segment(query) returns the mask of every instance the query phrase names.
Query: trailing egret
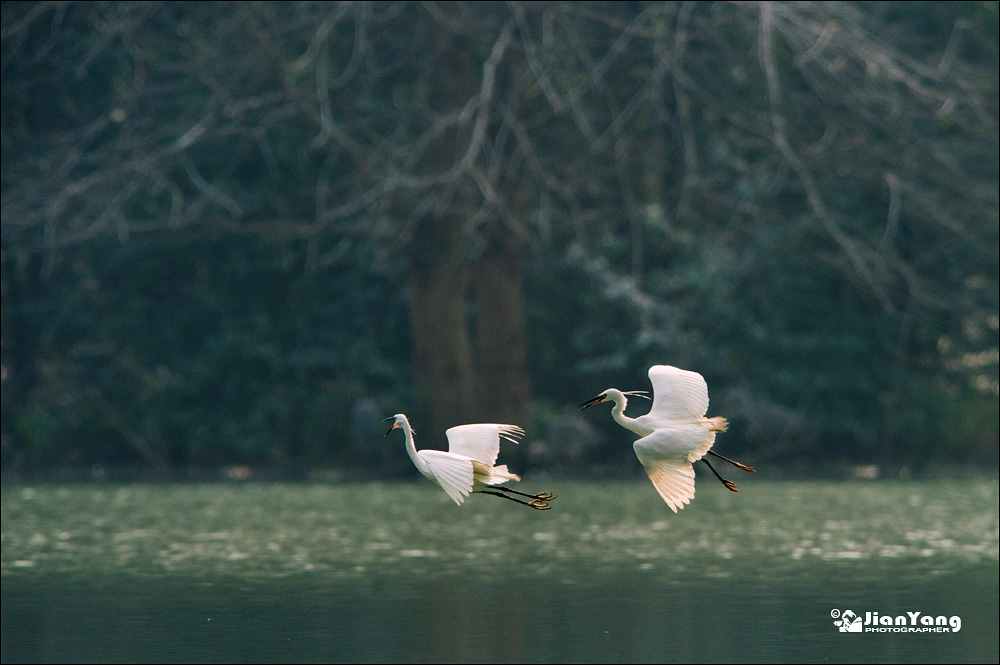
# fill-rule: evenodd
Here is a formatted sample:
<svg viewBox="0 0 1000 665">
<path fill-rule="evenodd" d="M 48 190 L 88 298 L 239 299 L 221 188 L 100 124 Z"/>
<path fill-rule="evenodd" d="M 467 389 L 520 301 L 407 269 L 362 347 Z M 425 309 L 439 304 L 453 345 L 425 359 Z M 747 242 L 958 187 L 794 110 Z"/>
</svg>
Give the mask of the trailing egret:
<svg viewBox="0 0 1000 665">
<path fill-rule="evenodd" d="M 461 505 L 467 496 L 475 492 L 501 497 L 540 510 L 547 510 L 551 507 L 546 503 L 557 497 L 549 493 L 529 494 L 501 486 L 508 481 L 519 481 L 521 477 L 509 471 L 506 465 L 494 466 L 499 450 L 501 439 L 515 443 L 525 434 L 519 426 L 499 424 L 472 424 L 453 427 L 445 431 L 450 445 L 448 452 L 432 449 L 416 450 L 411 426 L 403 413 L 384 419 L 393 423 L 385 435 L 397 428 L 403 429 L 407 452 L 416 467 L 422 475 L 439 485 L 456 504 Z M 531 501 L 522 500 L 508 494 L 526 497 Z"/>
<path fill-rule="evenodd" d="M 670 366 L 658 365 L 650 368 L 648 373 L 653 389 L 652 405 L 648 414 L 633 419 L 624 415 L 628 395 L 647 397 L 642 391 L 623 392 L 616 389 L 609 389 L 579 406 L 581 410 L 610 399 L 614 404 L 612 415 L 617 423 L 641 436 L 633 445 L 634 450 L 659 494 L 675 513 L 694 498 L 695 490 L 694 485 L 695 475 L 692 463 L 701 459 L 721 482 L 733 492 L 739 492 L 736 484 L 721 477 L 704 456 L 709 453 L 748 472 L 754 472 L 753 468 L 727 458 L 711 450 L 717 433 L 727 430 L 728 422 L 724 417 L 705 418 L 709 403 L 707 384 L 700 374 Z"/>
</svg>

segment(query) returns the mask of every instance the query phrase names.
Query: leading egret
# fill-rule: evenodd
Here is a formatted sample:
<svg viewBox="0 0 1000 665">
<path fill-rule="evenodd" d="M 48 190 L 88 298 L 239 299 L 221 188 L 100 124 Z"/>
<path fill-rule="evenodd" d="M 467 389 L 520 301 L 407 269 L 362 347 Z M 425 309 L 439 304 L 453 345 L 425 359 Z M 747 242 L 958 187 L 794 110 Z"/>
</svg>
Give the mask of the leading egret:
<svg viewBox="0 0 1000 665">
<path fill-rule="evenodd" d="M 498 455 L 501 439 L 515 443 L 525 434 L 519 426 L 499 424 L 472 424 L 453 427 L 445 431 L 450 445 L 448 452 L 432 449 L 416 450 L 411 426 L 404 414 L 397 414 L 384 420 L 393 423 L 385 435 L 397 428 L 403 429 L 408 454 L 422 475 L 441 486 L 448 496 L 460 506 L 471 493 L 476 492 L 501 497 L 540 510 L 547 510 L 551 507 L 546 503 L 557 497 L 549 493 L 528 494 L 501 485 L 508 481 L 520 481 L 520 477 L 509 471 L 506 465 L 494 466 Z M 525 501 L 508 495 L 513 494 L 532 499 Z"/>
<path fill-rule="evenodd" d="M 724 417 L 705 418 L 709 403 L 707 384 L 700 374 L 670 366 L 658 365 L 650 368 L 648 373 L 653 389 L 652 405 L 648 414 L 634 419 L 624 415 L 628 395 L 647 397 L 642 391 L 623 392 L 616 389 L 609 389 L 579 406 L 581 410 L 610 399 L 614 404 L 612 415 L 617 423 L 641 436 L 633 445 L 634 450 L 659 494 L 675 513 L 694 498 L 695 491 L 694 484 L 695 475 L 692 463 L 700 459 L 706 463 L 716 477 L 731 491 L 739 492 L 736 484 L 721 477 L 704 456 L 711 454 L 749 472 L 754 472 L 753 468 L 731 460 L 711 450 L 717 433 L 727 430 L 728 422 Z"/>
</svg>

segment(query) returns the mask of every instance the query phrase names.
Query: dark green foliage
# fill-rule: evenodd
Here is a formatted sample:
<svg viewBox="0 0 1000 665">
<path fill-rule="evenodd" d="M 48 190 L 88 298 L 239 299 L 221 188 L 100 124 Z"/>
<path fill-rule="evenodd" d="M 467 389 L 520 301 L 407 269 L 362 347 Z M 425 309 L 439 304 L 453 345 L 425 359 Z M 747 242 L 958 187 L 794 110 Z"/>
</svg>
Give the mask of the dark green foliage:
<svg viewBox="0 0 1000 665">
<path fill-rule="evenodd" d="M 10 462 L 40 466 L 86 461 L 106 464 L 159 463 L 180 468 L 241 462 L 251 464 L 357 462 L 351 427 L 351 409 L 358 400 L 375 397 L 388 410 L 403 399 L 399 381 L 405 381 L 407 352 L 404 304 L 390 265 L 379 267 L 365 245 L 351 252 L 345 262 L 323 270 L 303 269 L 304 243 L 286 243 L 279 247 L 250 238 L 204 239 L 178 244 L 178 233 L 167 240 L 149 236 L 120 248 L 96 241 L 73 252 L 77 265 L 86 266 L 86 275 L 53 275 L 50 280 L 77 285 L 73 291 L 5 305 L 5 322 L 44 337 L 44 368 L 26 409 L 4 409 L 20 445 L 4 451 Z M 4 399 L 20 397 L 5 390 Z"/>
<path fill-rule="evenodd" d="M 508 3 L 245 3 L 150 3 L 4 4 L 2 93 L 3 465 L 13 471 L 81 464 L 141 464 L 167 469 L 228 465 L 349 466 L 403 457 L 373 453 L 355 407 L 421 415 L 411 370 L 407 271 L 429 256 L 420 222 L 436 215 L 463 221 L 450 259 L 474 268 L 499 234 L 512 234 L 525 256 L 528 362 L 542 436 L 549 421 L 605 388 L 646 389 L 648 365 L 666 363 L 699 370 L 710 383 L 711 414 L 728 416 L 727 448 L 745 447 L 764 460 L 835 459 L 915 466 L 950 459 L 996 462 L 998 410 L 997 3 Z M 597 425 L 615 451 L 631 454 L 606 414 Z M 442 433 L 430 432 L 423 443 L 439 447 Z"/>
</svg>

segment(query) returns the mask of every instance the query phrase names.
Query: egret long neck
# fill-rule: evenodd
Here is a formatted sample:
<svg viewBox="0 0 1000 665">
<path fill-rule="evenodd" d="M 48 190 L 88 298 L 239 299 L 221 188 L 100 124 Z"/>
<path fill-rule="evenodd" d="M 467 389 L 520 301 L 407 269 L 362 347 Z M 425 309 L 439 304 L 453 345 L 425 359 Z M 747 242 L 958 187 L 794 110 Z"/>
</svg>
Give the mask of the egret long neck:
<svg viewBox="0 0 1000 665">
<path fill-rule="evenodd" d="M 406 450 L 408 454 L 415 466 L 422 474 L 427 475 L 427 469 L 426 465 L 417 454 L 412 430 L 408 422 L 404 422 L 402 428 L 404 433 Z"/>
<path fill-rule="evenodd" d="M 614 403 L 612 410 L 612 415 L 614 419 L 618 424 L 627 429 L 632 429 L 631 423 L 633 419 L 623 415 L 627 404 L 627 399 L 624 395 L 618 394 L 613 394 L 611 397 Z"/>
<path fill-rule="evenodd" d="M 627 404 L 627 398 L 622 394 L 618 393 L 610 396 L 614 403 L 612 410 L 612 415 L 615 421 L 624 428 L 644 436 L 645 435 L 634 418 L 623 415 Z"/>
</svg>

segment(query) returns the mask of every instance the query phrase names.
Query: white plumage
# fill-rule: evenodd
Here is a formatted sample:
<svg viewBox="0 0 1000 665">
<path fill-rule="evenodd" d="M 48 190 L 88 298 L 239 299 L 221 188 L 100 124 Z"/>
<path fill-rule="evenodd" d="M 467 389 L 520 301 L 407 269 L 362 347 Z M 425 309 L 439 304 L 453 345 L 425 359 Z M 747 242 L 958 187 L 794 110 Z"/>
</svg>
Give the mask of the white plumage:
<svg viewBox="0 0 1000 665">
<path fill-rule="evenodd" d="M 520 477 L 509 470 L 506 465 L 495 465 L 499 453 L 501 439 L 517 444 L 524 435 L 523 429 L 514 425 L 484 423 L 463 425 L 450 428 L 445 432 L 449 442 L 449 451 L 427 449 L 418 451 L 415 446 L 412 428 L 404 414 L 397 414 L 385 420 L 394 422 L 387 433 L 399 427 L 404 432 L 407 451 L 416 467 L 422 475 L 439 485 L 456 504 L 461 505 L 470 494 L 477 492 L 495 495 L 542 510 L 550 508 L 546 502 L 556 498 L 548 493 L 528 494 L 500 486 L 509 481 L 520 481 Z M 501 493 L 506 492 L 532 498 L 529 503 Z"/>
<path fill-rule="evenodd" d="M 642 437 L 633 443 L 633 448 L 658 493 L 675 513 L 691 501 L 695 494 L 695 474 L 692 463 L 702 459 L 722 482 L 733 491 L 738 491 L 736 484 L 719 476 L 703 456 L 712 454 L 750 472 L 754 470 L 711 451 L 717 433 L 727 430 L 728 422 L 724 417 L 705 418 L 709 404 L 707 384 L 702 376 L 696 372 L 665 365 L 650 367 L 649 376 L 653 389 L 652 407 L 646 415 L 634 419 L 624 415 L 628 395 L 646 396 L 640 392 L 623 392 L 616 389 L 609 389 L 580 406 L 581 410 L 609 399 L 614 403 L 612 415 L 620 425 Z"/>
</svg>

